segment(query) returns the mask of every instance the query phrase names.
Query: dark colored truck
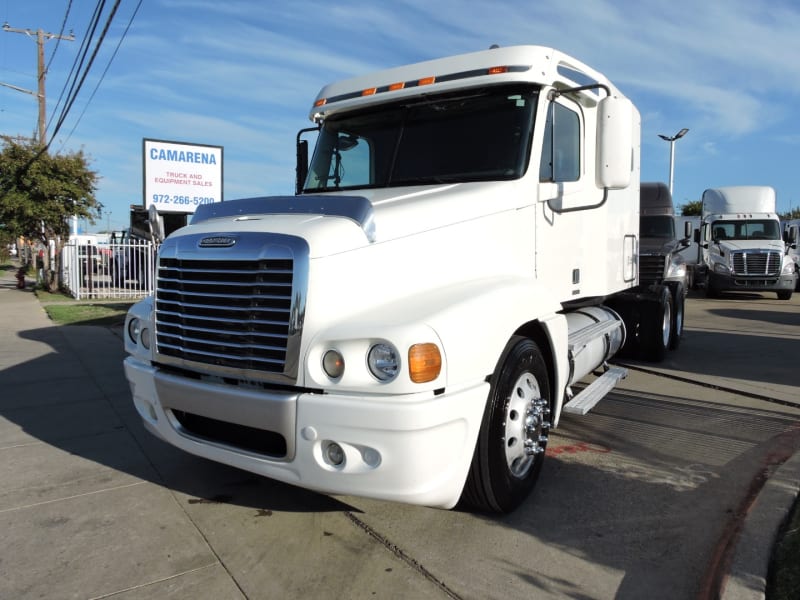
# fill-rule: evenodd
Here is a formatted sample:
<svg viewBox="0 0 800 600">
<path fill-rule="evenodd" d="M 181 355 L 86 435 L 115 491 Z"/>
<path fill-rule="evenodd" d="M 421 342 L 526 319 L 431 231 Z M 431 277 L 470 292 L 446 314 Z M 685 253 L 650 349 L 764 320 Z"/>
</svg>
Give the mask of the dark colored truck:
<svg viewBox="0 0 800 600">
<path fill-rule="evenodd" d="M 628 337 L 621 355 L 657 361 L 663 359 L 667 349 L 676 349 L 679 345 L 683 330 L 684 302 L 688 288 L 686 262 L 681 253 L 690 243 L 690 223 L 686 225 L 682 239 L 676 232 L 672 198 L 667 186 L 659 182 L 642 182 L 640 188 L 639 284 L 627 293 L 637 295 L 637 301 L 617 308 L 626 323 Z M 663 315 L 661 321 L 652 319 L 653 314 Z M 667 306 L 659 306 L 659 301 L 662 305 L 667 295 Z M 664 293 L 664 289 L 669 291 L 668 295 Z"/>
</svg>

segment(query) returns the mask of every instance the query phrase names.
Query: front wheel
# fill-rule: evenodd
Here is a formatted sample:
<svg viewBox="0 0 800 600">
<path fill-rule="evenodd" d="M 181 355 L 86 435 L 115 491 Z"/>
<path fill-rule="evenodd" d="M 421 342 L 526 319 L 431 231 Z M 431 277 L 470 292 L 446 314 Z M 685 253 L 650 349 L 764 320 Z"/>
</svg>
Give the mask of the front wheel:
<svg viewBox="0 0 800 600">
<path fill-rule="evenodd" d="M 547 370 L 543 356 L 537 344 L 528 338 L 515 337 L 510 340 L 504 360 L 495 372 L 471 466 L 462 496 L 462 502 L 475 509 L 488 512 L 505 513 L 512 511 L 527 497 L 536 482 L 543 462 L 550 426 L 551 399 Z"/>
<path fill-rule="evenodd" d="M 685 289 L 682 283 L 678 283 L 674 288 L 673 300 L 672 323 L 672 330 L 669 345 L 669 350 L 675 350 L 679 347 L 683 332 L 684 322 L 685 296 Z"/>
<path fill-rule="evenodd" d="M 640 327 L 642 358 L 647 361 L 658 362 L 664 359 L 672 337 L 673 315 L 673 302 L 672 295 L 667 287 L 659 287 L 656 292 L 656 299 L 643 305 L 642 316 Z"/>
<path fill-rule="evenodd" d="M 777 295 L 778 299 L 783 300 L 790 300 L 793 294 L 793 290 L 782 290 L 777 292 Z"/>
</svg>

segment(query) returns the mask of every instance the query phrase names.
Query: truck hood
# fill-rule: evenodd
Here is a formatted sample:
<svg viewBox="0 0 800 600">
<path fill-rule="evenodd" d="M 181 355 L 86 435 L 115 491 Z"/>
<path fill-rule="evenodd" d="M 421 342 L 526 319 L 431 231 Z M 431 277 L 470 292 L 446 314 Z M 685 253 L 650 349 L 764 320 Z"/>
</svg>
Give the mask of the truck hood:
<svg viewBox="0 0 800 600">
<path fill-rule="evenodd" d="M 645 254 L 661 254 L 665 255 L 674 252 L 678 246 L 678 240 L 674 239 L 654 238 L 648 238 L 642 237 L 640 240 L 640 253 Z"/>
<path fill-rule="evenodd" d="M 190 224 L 173 233 L 170 238 L 191 235 L 231 235 L 248 232 L 266 232 L 301 237 L 307 241 L 311 258 L 331 255 L 432 230 L 515 208 L 508 200 L 518 195 L 505 192 L 517 182 L 480 182 L 406 188 L 359 190 L 358 196 L 345 193 L 240 199 L 199 207 Z"/>
<path fill-rule="evenodd" d="M 755 250 L 761 250 L 774 251 L 783 253 L 785 250 L 784 242 L 780 240 L 725 240 L 717 242 L 721 249 L 729 252 Z"/>
</svg>

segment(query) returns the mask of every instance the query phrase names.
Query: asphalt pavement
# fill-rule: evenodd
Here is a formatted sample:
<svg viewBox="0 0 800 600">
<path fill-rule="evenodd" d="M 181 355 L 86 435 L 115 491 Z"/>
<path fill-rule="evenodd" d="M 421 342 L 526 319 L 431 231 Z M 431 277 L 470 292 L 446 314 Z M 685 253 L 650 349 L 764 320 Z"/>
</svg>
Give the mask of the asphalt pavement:
<svg viewBox="0 0 800 600">
<path fill-rule="evenodd" d="M 14 270 L 0 270 L 0 515 L 0 598 L 252 598 L 238 582 L 242 574 L 230 571 L 209 539 L 207 528 L 199 527 L 186 503 L 212 502 L 189 484 L 175 490 L 176 476 L 165 477 L 165 470 L 181 471 L 183 455 L 145 432 L 134 409 L 122 368 L 122 331 L 99 326 L 58 326 L 50 321 L 32 289 L 32 280 L 25 289 L 18 289 Z M 735 532 L 733 560 L 725 568 L 722 597 L 728 600 L 763 598 L 772 545 L 800 489 L 800 458 L 795 454 L 774 471 L 756 494 L 741 530 Z M 432 579 L 418 583 L 415 574 L 383 568 L 380 597 L 414 598 Z M 210 464 L 207 476 L 229 476 L 231 470 L 218 470 Z M 336 526 L 327 524 L 324 535 L 351 535 L 343 531 L 330 531 Z M 360 597 L 369 597 L 367 573 Z M 152 461 L 154 449 L 165 459 L 157 465 Z M 205 527 L 226 527 L 221 521 Z"/>
</svg>

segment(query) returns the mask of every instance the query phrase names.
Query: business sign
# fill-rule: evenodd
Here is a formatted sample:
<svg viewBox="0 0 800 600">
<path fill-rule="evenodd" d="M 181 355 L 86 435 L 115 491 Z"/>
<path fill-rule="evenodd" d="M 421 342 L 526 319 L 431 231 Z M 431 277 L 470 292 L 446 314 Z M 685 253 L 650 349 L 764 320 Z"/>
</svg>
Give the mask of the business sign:
<svg viewBox="0 0 800 600">
<path fill-rule="evenodd" d="M 148 210 L 152 204 L 161 213 L 175 212 L 182 213 L 194 213 L 198 205 L 223 201 L 223 147 L 217 146 L 201 145 L 150 139 L 143 139 L 144 207 Z"/>
</svg>

